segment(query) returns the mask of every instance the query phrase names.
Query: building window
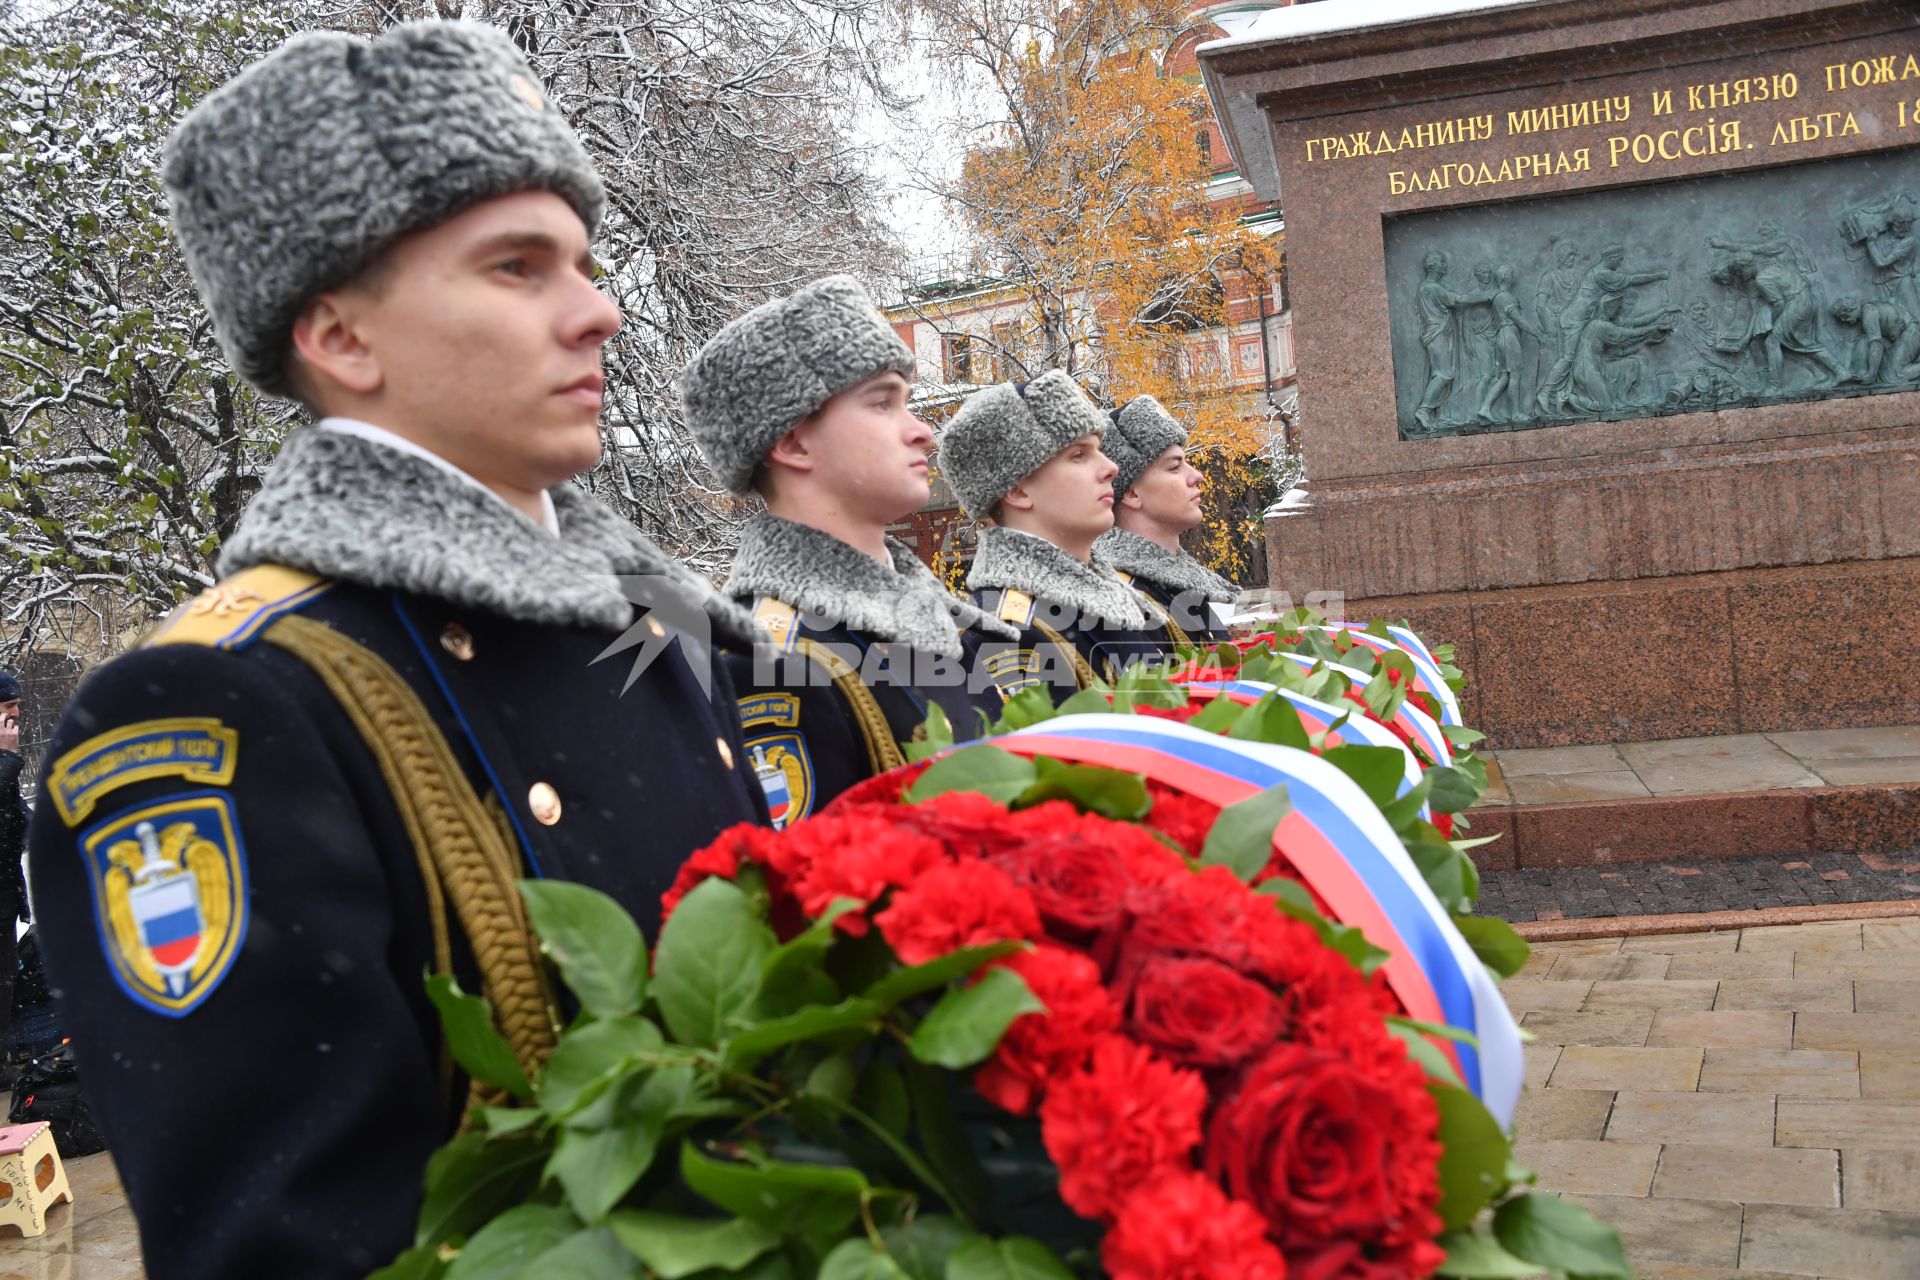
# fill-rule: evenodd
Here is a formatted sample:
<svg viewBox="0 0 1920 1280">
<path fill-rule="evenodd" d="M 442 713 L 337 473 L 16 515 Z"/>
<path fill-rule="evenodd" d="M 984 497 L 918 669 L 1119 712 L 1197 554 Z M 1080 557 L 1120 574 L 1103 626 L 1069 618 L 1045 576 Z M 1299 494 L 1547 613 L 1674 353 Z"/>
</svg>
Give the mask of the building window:
<svg viewBox="0 0 1920 1280">
<path fill-rule="evenodd" d="M 996 381 L 1008 381 L 1015 380 L 1022 376 L 1022 358 L 1021 327 L 1017 322 L 996 323 L 992 327 L 993 350 L 992 354 L 993 376 Z"/>
<path fill-rule="evenodd" d="M 1196 144 L 1203 162 L 1211 167 L 1213 159 L 1213 154 L 1210 128 L 1203 127 L 1196 133 Z"/>
<path fill-rule="evenodd" d="M 949 334 L 943 338 L 943 360 L 944 380 L 949 383 L 968 383 L 973 381 L 973 356 L 971 334 Z"/>
</svg>

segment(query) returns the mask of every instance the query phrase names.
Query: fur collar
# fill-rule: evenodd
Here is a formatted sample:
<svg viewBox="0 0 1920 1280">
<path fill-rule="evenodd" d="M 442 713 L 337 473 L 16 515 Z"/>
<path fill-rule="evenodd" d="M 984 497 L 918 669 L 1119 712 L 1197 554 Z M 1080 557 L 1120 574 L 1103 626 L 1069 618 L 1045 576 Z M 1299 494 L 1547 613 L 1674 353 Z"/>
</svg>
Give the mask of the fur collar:
<svg viewBox="0 0 1920 1280">
<path fill-rule="evenodd" d="M 1096 544 L 1096 551 L 1104 554 L 1115 568 L 1166 588 L 1173 594 L 1192 591 L 1201 593 L 1205 599 L 1224 603 L 1236 599 L 1240 592 L 1236 585 L 1203 565 L 1185 551 L 1172 551 L 1134 532 L 1116 527 L 1100 537 Z"/>
<path fill-rule="evenodd" d="M 950 658 L 961 657 L 960 630 L 973 627 L 1010 640 L 1016 632 L 948 591 L 906 544 L 888 537 L 892 569 L 825 532 L 760 511 L 746 525 L 726 589 L 736 600 L 767 596 L 883 641 L 904 643 L 917 650 Z"/>
<path fill-rule="evenodd" d="M 709 617 L 716 637 L 748 645 L 761 636 L 751 617 L 587 494 L 567 483 L 550 490 L 561 534 L 556 538 L 473 485 L 420 458 L 348 434 L 307 428 L 291 434 L 221 556 L 222 575 L 269 562 L 376 589 L 403 591 L 526 622 L 620 632 L 634 622 L 634 600 L 658 607 L 669 621 L 697 608 Z M 619 584 L 615 578 L 659 580 Z"/>
<path fill-rule="evenodd" d="M 1040 537 L 998 526 L 983 529 L 967 584 L 971 590 L 1014 588 L 1050 603 L 1075 610 L 1081 615 L 1081 626 L 1136 630 L 1165 624 L 1161 611 L 1114 575 L 1113 566 L 1096 545 L 1090 564 L 1083 564 L 1056 545 Z"/>
</svg>

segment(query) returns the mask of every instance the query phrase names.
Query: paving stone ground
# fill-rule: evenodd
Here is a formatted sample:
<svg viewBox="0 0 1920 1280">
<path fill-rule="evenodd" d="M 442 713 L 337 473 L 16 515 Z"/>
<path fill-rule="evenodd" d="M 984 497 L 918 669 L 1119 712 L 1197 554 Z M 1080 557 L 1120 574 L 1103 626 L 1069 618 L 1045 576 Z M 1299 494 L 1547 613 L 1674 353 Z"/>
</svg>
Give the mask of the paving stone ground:
<svg viewBox="0 0 1920 1280">
<path fill-rule="evenodd" d="M 1530 1034 L 1517 1157 L 1539 1173 L 1541 1187 L 1584 1204 L 1620 1229 L 1642 1280 L 1912 1280 L 1920 1276 L 1920 916 L 1905 918 L 1539 944 L 1525 970 L 1502 989 Z M 52 1210 L 47 1235 L 30 1241 L 0 1227 L 0 1280 L 142 1280 L 137 1235 L 109 1155 L 69 1162 L 77 1203 Z"/>
<path fill-rule="evenodd" d="M 1823 854 L 1627 863 L 1588 867 L 1536 868 L 1483 872 L 1478 911 L 1515 922 L 1574 919 L 1920 899 L 1920 849 L 1890 854 Z"/>
</svg>

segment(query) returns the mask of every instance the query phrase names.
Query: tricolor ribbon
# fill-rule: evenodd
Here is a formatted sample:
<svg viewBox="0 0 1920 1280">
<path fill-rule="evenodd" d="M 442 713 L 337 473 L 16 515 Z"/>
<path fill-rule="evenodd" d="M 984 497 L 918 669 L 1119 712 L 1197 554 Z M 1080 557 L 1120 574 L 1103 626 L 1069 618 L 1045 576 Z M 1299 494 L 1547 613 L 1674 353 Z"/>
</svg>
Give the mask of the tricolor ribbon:
<svg viewBox="0 0 1920 1280">
<path fill-rule="evenodd" d="M 1325 733 L 1327 746 L 1357 745 L 1393 748 L 1404 757 L 1404 777 L 1397 793 L 1403 795 L 1420 783 L 1422 764 L 1399 738 L 1380 724 L 1363 716 L 1357 706 L 1338 707 L 1264 682 L 1250 681 L 1192 682 L 1183 686 L 1194 698 L 1205 700 L 1224 696 L 1243 705 L 1251 705 L 1272 691 L 1291 705 L 1309 733 Z M 1431 807 L 1422 803 L 1419 816 L 1432 821 Z"/>
<path fill-rule="evenodd" d="M 1387 626 L 1391 639 L 1383 639 L 1367 632 L 1363 625 L 1350 622 L 1330 622 L 1319 629 L 1331 634 L 1341 632 L 1378 653 L 1399 650 L 1410 658 L 1415 668 L 1415 683 L 1420 690 L 1433 698 L 1440 709 L 1442 724 L 1464 725 L 1456 695 L 1441 673 L 1438 661 L 1417 634 L 1407 627 Z"/>
<path fill-rule="evenodd" d="M 1391 720 L 1418 741 L 1436 766 L 1452 764 L 1451 751 L 1439 724 L 1409 701 L 1404 701 Z M 1344 675 L 1356 690 L 1363 688 L 1371 678 L 1360 670 L 1340 664 L 1328 662 L 1326 668 Z M 1299 652 L 1279 652 L 1275 656 L 1308 670 L 1321 664 L 1321 660 Z"/>
<path fill-rule="evenodd" d="M 1462 1080 L 1504 1126 L 1510 1125 L 1523 1080 L 1519 1031 L 1491 976 L 1457 930 L 1381 812 L 1346 774 L 1310 753 L 1276 745 L 1234 740 L 1160 718 L 1110 714 L 1063 716 L 992 740 L 995 745 L 1018 754 L 1076 761 L 1137 773 L 1223 808 L 1277 785 L 1286 785 L 1292 808 L 1275 830 L 1274 843 L 1341 923 L 1359 928 L 1372 943 L 1390 952 L 1383 974 L 1411 1018 L 1457 1028 L 1475 1038 L 1473 1043 L 1435 1040 L 1457 1065 Z"/>
</svg>

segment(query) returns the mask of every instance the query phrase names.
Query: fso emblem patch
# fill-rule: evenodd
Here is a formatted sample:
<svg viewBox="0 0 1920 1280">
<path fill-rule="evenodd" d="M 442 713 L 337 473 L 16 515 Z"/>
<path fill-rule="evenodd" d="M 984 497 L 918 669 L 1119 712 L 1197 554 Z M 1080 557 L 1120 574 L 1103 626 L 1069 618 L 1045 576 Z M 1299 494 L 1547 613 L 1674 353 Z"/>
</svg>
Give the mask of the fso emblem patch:
<svg viewBox="0 0 1920 1280">
<path fill-rule="evenodd" d="M 138 1003 L 164 1016 L 183 1017 L 207 998 L 229 972 L 245 935 L 248 915 L 245 854 L 228 794 L 210 791 L 172 797 L 111 818 L 81 833 L 80 848 L 89 870 L 100 940 L 120 986 Z"/>
<path fill-rule="evenodd" d="M 746 744 L 755 774 L 762 783 L 774 829 L 783 829 L 807 816 L 810 811 L 814 793 L 814 774 L 806 743 L 797 731 L 750 738 Z"/>
</svg>

